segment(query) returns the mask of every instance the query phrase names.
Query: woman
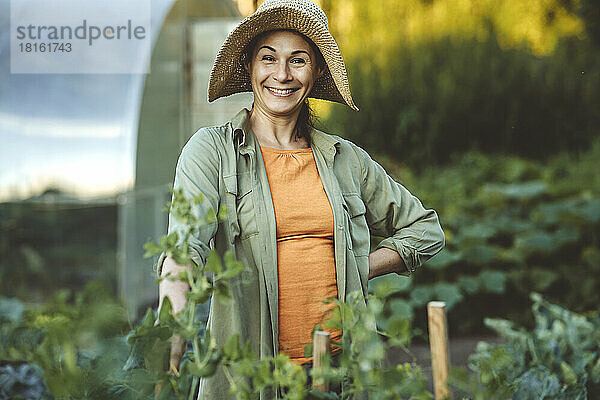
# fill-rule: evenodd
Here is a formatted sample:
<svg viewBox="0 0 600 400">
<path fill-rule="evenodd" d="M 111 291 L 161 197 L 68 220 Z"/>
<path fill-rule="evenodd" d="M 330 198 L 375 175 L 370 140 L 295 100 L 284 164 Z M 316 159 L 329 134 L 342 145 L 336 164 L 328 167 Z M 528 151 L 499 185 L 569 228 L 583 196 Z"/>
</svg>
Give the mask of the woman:
<svg viewBox="0 0 600 400">
<path fill-rule="evenodd" d="M 232 31 L 219 51 L 211 73 L 208 91 L 209 101 L 238 92 L 253 91 L 254 102 L 250 111 L 244 109 L 231 121 L 221 127 L 200 128 L 183 148 L 177 167 L 174 186 L 190 197 L 202 193 L 207 201 L 197 209 L 200 215 L 210 207 L 216 210 L 223 204 L 228 210 L 226 222 L 207 225 L 190 243 L 196 264 L 204 264 L 212 239 L 218 252 L 233 250 L 246 269 L 231 282 L 232 301 L 225 303 L 212 299 L 208 326 L 220 346 L 235 332 L 251 342 L 257 355 L 265 358 L 283 351 L 299 364 L 308 364 L 313 360 L 304 357 L 303 348 L 309 342 L 312 328 L 326 316 L 332 305 L 324 306 L 322 300 L 332 297 L 344 299 L 348 293 L 359 290 L 366 296 L 368 279 L 388 273 L 408 274 L 443 247 L 444 237 L 435 211 L 424 209 L 419 200 L 397 183 L 363 150 L 347 140 L 318 131 L 312 125 L 307 97 L 319 98 L 342 103 L 357 111 L 351 96 L 343 60 L 335 41 L 328 31 L 327 18 L 320 8 L 308 0 L 268 0 Z M 199 398 L 228 399 L 228 383 L 219 369 L 215 376 L 201 381 Z M 163 280 L 160 286 L 160 297 L 169 296 L 175 312 L 184 308 L 188 287 L 184 282 Z M 159 261 L 159 273 L 176 275 L 183 268 L 164 255 Z M 173 340 L 171 366 L 177 368 L 184 347 L 181 340 Z M 386 238 L 370 253 L 370 233 Z M 170 219 L 169 231 L 180 229 L 177 221 Z M 333 340 L 339 339 L 344 332 L 332 331 Z M 263 393 L 260 398 L 271 398 L 271 394 Z"/>
</svg>

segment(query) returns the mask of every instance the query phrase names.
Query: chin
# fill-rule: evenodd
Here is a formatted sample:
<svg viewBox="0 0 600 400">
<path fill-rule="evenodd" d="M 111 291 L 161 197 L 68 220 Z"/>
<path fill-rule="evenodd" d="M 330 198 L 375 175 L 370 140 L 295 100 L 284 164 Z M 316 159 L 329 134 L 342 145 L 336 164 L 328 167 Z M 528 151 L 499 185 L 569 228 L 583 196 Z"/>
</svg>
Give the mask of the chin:
<svg viewBox="0 0 600 400">
<path fill-rule="evenodd" d="M 296 107 L 270 107 L 269 110 L 272 113 L 278 115 L 283 115 L 292 114 L 296 109 Z"/>
<path fill-rule="evenodd" d="M 293 104 L 278 104 L 271 102 L 269 102 L 264 105 L 266 106 L 266 110 L 273 114 L 278 115 L 283 115 L 290 114 L 297 110 L 297 109 L 302 105 L 297 103 Z"/>
</svg>

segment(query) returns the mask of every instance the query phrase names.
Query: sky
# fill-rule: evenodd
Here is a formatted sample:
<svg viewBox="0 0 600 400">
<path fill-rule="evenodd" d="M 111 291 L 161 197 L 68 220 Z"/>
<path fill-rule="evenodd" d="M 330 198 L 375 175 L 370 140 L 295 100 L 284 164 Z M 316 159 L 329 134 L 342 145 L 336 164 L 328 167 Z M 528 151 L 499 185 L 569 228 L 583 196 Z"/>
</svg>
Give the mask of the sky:
<svg viewBox="0 0 600 400">
<path fill-rule="evenodd" d="M 10 74 L 10 0 L 0 0 L 0 201 L 16 200 L 38 195 L 47 188 L 59 188 L 83 198 L 111 196 L 132 188 L 134 182 L 137 120 L 145 74 Z M 174 0 L 151 0 L 152 39 Z M 12 0 L 24 5 L 28 0 Z"/>
</svg>

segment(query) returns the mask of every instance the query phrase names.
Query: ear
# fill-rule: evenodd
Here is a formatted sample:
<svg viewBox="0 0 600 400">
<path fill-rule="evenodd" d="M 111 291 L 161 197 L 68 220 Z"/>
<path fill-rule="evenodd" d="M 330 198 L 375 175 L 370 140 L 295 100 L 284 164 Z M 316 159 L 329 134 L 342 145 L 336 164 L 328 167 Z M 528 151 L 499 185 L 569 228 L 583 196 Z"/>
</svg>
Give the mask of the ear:
<svg viewBox="0 0 600 400">
<path fill-rule="evenodd" d="M 317 70 L 316 76 L 315 80 L 320 78 L 325 72 L 325 68 L 321 66 L 319 66 Z"/>
</svg>

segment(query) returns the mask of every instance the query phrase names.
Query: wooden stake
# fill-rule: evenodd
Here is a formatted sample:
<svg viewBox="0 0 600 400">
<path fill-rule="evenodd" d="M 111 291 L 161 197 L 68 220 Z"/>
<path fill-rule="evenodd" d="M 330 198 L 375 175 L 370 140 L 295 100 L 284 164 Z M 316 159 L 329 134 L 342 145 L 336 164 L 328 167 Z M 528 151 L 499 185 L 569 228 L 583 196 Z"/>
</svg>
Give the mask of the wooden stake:
<svg viewBox="0 0 600 400">
<path fill-rule="evenodd" d="M 431 301 L 427 305 L 428 316 L 429 336 L 433 374 L 434 392 L 435 400 L 441 400 L 450 398 L 451 394 L 448 388 L 447 384 L 449 365 L 448 340 L 448 334 L 447 321 L 445 309 L 446 305 L 445 302 Z"/>
<path fill-rule="evenodd" d="M 322 365 L 321 359 L 325 354 L 329 353 L 330 343 L 330 333 L 322 331 L 315 331 L 313 335 L 313 368 L 320 368 Z M 312 388 L 326 393 L 328 392 L 328 383 L 324 382 L 323 384 L 317 385 L 313 379 Z"/>
</svg>

